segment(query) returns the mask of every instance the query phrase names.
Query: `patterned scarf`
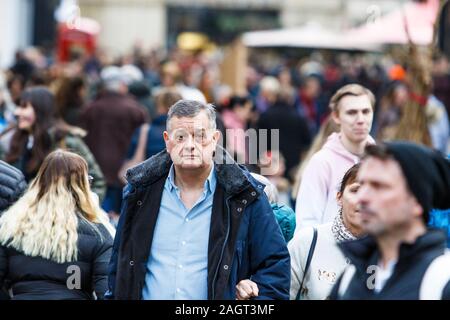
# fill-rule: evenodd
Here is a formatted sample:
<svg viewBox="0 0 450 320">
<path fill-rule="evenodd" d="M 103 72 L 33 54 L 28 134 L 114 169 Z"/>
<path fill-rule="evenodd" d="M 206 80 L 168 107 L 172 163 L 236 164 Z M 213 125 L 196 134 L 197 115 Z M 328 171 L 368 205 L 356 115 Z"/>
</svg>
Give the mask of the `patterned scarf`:
<svg viewBox="0 0 450 320">
<path fill-rule="evenodd" d="M 344 241 L 353 240 L 357 239 L 347 228 L 344 224 L 342 214 L 342 208 L 339 213 L 335 218 L 332 225 L 332 232 L 334 236 L 335 239 L 338 243 Z"/>
</svg>

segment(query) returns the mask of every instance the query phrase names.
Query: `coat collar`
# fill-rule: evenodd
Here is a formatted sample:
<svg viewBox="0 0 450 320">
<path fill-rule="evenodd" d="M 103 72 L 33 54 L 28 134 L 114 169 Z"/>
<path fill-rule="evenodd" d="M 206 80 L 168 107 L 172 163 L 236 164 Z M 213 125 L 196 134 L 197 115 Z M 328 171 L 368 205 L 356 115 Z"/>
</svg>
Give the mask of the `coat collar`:
<svg viewBox="0 0 450 320">
<path fill-rule="evenodd" d="M 243 167 L 239 165 L 235 162 L 224 148 L 219 146 L 216 150 L 216 155 L 214 160 L 217 182 L 223 187 L 226 194 L 232 195 L 236 195 L 252 186 L 252 181 L 255 181 L 250 176 L 249 172 Z M 167 177 L 172 163 L 170 156 L 165 149 L 162 151 L 136 166 L 129 169 L 126 174 L 126 179 L 131 185 L 136 186 L 148 185 L 153 183 L 163 177 Z M 263 190 L 263 184 L 258 188 Z"/>
<path fill-rule="evenodd" d="M 378 263 L 379 253 L 378 246 L 374 237 L 366 236 L 364 238 L 352 241 L 348 241 L 340 243 L 338 245 L 345 256 L 349 258 L 352 263 L 359 269 L 364 270 L 369 264 Z M 425 234 L 417 238 L 415 242 L 411 244 L 407 243 L 401 243 L 400 248 L 398 262 L 400 263 L 425 251 L 439 249 L 445 250 L 446 246 L 446 236 L 443 231 L 436 229 L 429 229 Z"/>
</svg>

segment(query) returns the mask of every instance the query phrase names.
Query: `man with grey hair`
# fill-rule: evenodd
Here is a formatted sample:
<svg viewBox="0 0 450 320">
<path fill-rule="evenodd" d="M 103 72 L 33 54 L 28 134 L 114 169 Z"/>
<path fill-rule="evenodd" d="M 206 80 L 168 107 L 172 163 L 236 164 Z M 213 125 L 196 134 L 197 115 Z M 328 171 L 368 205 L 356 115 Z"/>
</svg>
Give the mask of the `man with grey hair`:
<svg viewBox="0 0 450 320">
<path fill-rule="evenodd" d="M 196 101 L 180 100 L 172 106 L 168 113 L 167 130 L 163 133 L 167 149 L 129 170 L 126 175 L 128 183 L 124 190 L 123 205 L 110 264 L 109 289 L 106 297 L 112 299 L 146 299 L 171 300 L 236 299 L 236 286 L 241 280 L 250 279 L 258 285 L 258 292 L 249 292 L 249 296 L 261 299 L 289 299 L 290 259 L 286 245 L 264 191 L 264 185 L 253 178 L 247 170 L 237 164 L 218 144 L 220 133 L 216 128 L 216 114 L 213 106 Z"/>
<path fill-rule="evenodd" d="M 107 184 L 107 193 L 102 205 L 103 209 L 109 213 L 115 219 L 120 211 L 122 190 L 123 185 L 118 176 L 118 173 L 124 161 L 131 138 L 135 130 L 146 122 L 148 115 L 145 109 L 138 104 L 132 97 L 128 96 L 127 84 L 130 78 L 120 68 L 113 66 L 108 66 L 103 69 L 101 74 L 104 90 L 100 97 L 89 104 L 83 110 L 80 117 L 80 123 L 83 128 L 87 130 L 87 135 L 85 141 L 95 157 L 105 177 Z"/>
</svg>

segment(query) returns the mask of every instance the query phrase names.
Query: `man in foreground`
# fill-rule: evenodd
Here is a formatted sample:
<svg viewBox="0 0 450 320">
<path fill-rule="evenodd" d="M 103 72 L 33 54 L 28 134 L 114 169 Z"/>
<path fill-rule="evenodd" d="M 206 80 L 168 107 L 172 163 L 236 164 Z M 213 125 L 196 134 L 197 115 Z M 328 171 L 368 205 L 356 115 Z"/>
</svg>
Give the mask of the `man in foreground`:
<svg viewBox="0 0 450 320">
<path fill-rule="evenodd" d="M 344 254 L 350 259 L 351 263 L 334 287 L 331 294 L 331 299 L 406 299 L 410 300 L 425 299 L 450 299 L 450 255 L 446 250 L 446 235 L 440 230 L 427 229 L 428 213 L 433 208 L 450 208 L 450 162 L 440 154 L 424 147 L 405 142 L 393 142 L 380 146 L 368 146 L 358 176 L 360 187 L 357 194 L 363 229 L 370 235 L 360 240 L 342 243 L 340 247 Z"/>
</svg>

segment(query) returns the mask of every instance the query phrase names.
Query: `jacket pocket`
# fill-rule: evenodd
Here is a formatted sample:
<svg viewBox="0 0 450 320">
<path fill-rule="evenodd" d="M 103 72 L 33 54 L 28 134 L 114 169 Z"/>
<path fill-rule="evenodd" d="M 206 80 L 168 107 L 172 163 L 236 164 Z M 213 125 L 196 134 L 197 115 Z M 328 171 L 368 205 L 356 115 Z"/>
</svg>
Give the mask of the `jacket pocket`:
<svg viewBox="0 0 450 320">
<path fill-rule="evenodd" d="M 242 242 L 237 240 L 236 245 L 236 246 L 233 257 L 231 271 L 230 275 L 228 284 L 229 282 L 228 292 L 228 299 L 235 299 L 236 295 L 236 286 L 239 282 L 241 280 L 240 276 L 242 273 L 241 267 L 242 263 Z"/>
</svg>

